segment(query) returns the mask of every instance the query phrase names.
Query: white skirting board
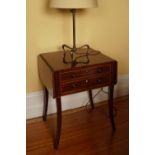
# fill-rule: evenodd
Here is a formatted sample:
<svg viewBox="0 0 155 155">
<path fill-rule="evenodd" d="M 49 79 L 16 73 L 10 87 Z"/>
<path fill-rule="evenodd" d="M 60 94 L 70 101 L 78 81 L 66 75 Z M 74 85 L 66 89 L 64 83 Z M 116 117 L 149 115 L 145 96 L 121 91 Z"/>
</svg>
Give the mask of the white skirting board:
<svg viewBox="0 0 155 155">
<path fill-rule="evenodd" d="M 26 98 L 26 119 L 29 119 L 37 117 L 42 116 L 43 110 L 43 91 L 36 91 L 38 92 L 27 93 Z M 65 110 L 72 109 L 80 107 L 85 106 L 88 101 L 89 101 L 88 94 L 87 92 L 82 92 L 80 93 L 73 94 L 71 95 L 63 96 L 62 99 L 62 108 L 63 112 Z M 118 80 L 117 84 L 114 89 L 114 98 L 126 95 L 130 94 L 129 93 L 129 76 L 127 75 L 122 75 L 118 77 Z M 55 113 L 56 111 L 55 98 L 54 100 L 50 94 L 49 97 L 49 101 L 48 110 L 48 114 Z M 94 99 L 94 103 L 100 102 L 106 100 L 107 100 L 107 94 L 100 92 Z M 99 90 L 101 89 L 96 89 L 94 90 L 93 91 L 93 97 Z M 106 91 L 107 89 L 105 86 L 104 90 Z"/>
</svg>

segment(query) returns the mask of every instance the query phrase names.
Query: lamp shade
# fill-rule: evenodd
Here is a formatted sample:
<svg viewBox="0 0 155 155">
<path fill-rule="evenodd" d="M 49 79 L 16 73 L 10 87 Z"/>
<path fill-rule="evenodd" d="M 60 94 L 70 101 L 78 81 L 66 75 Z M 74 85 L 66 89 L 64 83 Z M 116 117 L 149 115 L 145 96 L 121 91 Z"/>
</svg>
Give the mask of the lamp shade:
<svg viewBox="0 0 155 155">
<path fill-rule="evenodd" d="M 49 6 L 52 8 L 67 9 L 79 9 L 90 8 L 97 7 L 97 0 L 49 0 Z"/>
</svg>

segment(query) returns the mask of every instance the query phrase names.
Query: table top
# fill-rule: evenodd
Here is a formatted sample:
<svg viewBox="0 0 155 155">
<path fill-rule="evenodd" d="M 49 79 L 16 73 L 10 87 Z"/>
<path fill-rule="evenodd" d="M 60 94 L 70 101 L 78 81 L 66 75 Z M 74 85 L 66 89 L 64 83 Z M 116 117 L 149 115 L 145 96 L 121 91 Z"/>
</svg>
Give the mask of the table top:
<svg viewBox="0 0 155 155">
<path fill-rule="evenodd" d="M 63 61 L 63 51 L 51 52 L 41 54 L 38 56 L 42 57 L 42 58 L 53 71 L 57 71 L 69 69 L 80 67 L 80 68 L 82 67 L 86 67 L 92 65 L 96 65 L 105 63 L 109 63 L 115 61 L 115 60 L 103 54 L 99 51 L 92 49 L 90 51 L 90 55 L 88 56 L 89 58 L 89 63 L 87 64 L 80 63 L 73 67 L 71 64 L 64 64 Z M 87 58 L 83 57 L 79 60 L 81 61 L 85 61 L 85 59 Z M 82 54 L 83 50 L 80 50 L 79 54 L 81 52 Z"/>
</svg>

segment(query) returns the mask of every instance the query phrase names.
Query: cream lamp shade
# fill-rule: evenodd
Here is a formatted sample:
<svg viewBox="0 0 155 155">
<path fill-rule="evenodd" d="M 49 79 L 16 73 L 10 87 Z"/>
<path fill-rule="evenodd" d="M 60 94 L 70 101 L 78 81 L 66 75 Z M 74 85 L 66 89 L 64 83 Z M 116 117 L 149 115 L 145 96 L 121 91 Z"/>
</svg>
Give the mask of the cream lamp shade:
<svg viewBox="0 0 155 155">
<path fill-rule="evenodd" d="M 97 0 L 49 0 L 49 6 L 52 8 L 67 9 L 77 9 L 92 8 L 97 7 Z"/>
</svg>

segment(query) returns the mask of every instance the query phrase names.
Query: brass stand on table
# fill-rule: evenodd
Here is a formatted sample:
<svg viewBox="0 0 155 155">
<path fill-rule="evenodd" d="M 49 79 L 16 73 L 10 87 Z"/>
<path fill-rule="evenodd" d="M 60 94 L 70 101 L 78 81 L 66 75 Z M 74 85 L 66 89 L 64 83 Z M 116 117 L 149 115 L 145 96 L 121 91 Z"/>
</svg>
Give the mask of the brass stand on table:
<svg viewBox="0 0 155 155">
<path fill-rule="evenodd" d="M 63 45 L 62 46 L 64 53 L 63 62 L 66 64 L 71 63 L 73 67 L 74 66 L 78 63 L 82 63 L 86 64 L 89 63 L 89 57 L 88 59 L 90 47 L 91 46 L 87 45 L 88 44 L 82 46 L 78 48 L 76 46 L 76 26 L 75 19 L 76 13 L 76 9 L 72 9 L 70 10 L 72 14 L 73 24 L 73 47 L 71 47 L 65 44 Z M 66 60 L 66 56 L 68 49 L 70 52 L 70 60 Z M 78 61 L 79 57 L 80 59 L 81 57 L 85 57 L 86 59 L 86 61 Z M 83 54 L 77 52 L 81 49 L 82 49 L 86 52 L 81 53 Z"/>
</svg>

